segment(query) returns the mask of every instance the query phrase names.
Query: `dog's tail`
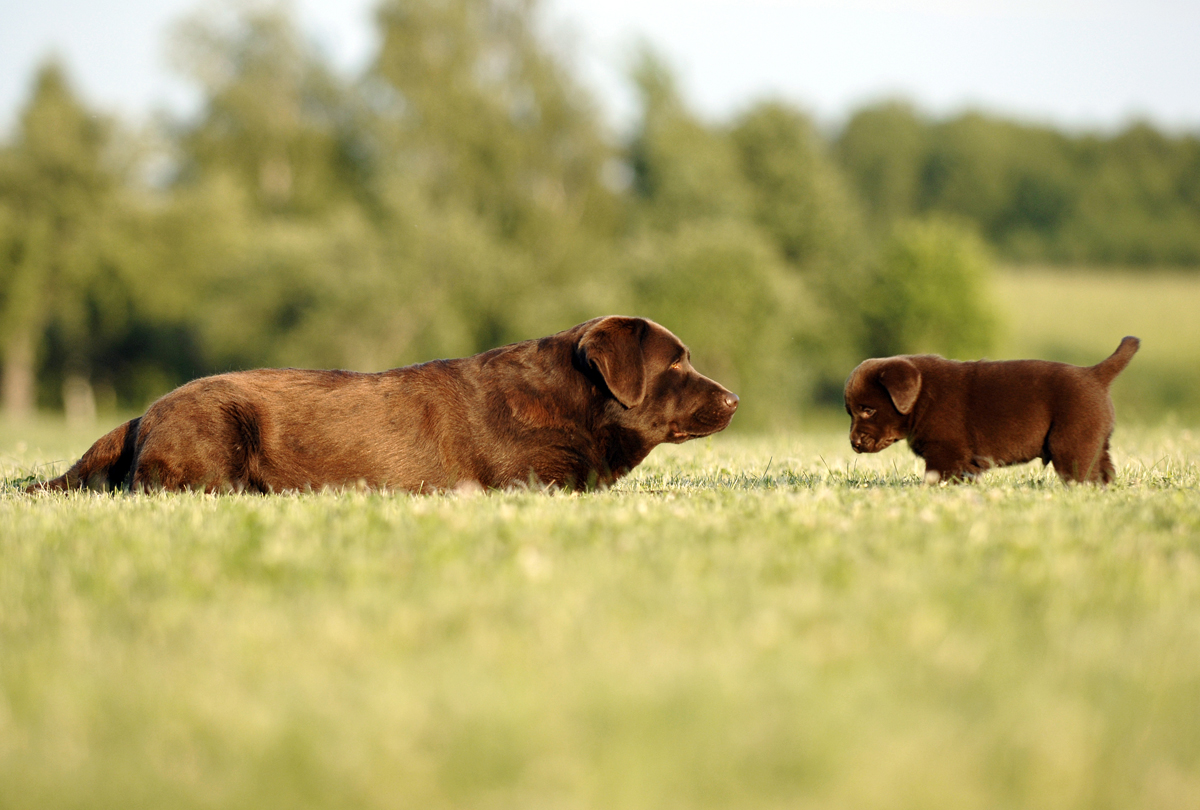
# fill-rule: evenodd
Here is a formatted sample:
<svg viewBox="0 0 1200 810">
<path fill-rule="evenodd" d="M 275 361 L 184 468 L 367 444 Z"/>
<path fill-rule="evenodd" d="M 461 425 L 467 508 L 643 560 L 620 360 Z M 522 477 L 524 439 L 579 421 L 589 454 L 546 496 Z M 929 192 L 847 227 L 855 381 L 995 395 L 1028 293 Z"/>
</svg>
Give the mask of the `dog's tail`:
<svg viewBox="0 0 1200 810">
<path fill-rule="evenodd" d="M 1138 350 L 1140 346 L 1140 340 L 1132 336 L 1126 336 L 1114 353 L 1106 359 L 1090 368 L 1097 379 L 1106 386 L 1128 365 L 1133 356 Z"/>
<path fill-rule="evenodd" d="M 26 492 L 47 491 L 64 491 L 80 489 L 111 490 L 121 487 L 132 466 L 140 416 L 118 427 L 96 441 L 66 473 L 51 480 L 38 482 L 27 487 Z"/>
</svg>

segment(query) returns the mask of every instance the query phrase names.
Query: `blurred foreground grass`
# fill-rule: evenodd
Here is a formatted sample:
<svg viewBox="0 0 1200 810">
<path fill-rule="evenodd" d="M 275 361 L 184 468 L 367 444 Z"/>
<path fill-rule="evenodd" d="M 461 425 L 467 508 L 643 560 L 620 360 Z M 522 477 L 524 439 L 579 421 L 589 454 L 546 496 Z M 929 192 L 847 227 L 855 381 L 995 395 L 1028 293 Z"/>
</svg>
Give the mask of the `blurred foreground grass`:
<svg viewBox="0 0 1200 810">
<path fill-rule="evenodd" d="M 648 463 L 610 492 L 580 495 L 515 492 L 465 498 L 351 493 L 219 498 L 194 495 L 27 497 L 6 486 L 0 500 L 0 807 L 798 808 L 1195 808 L 1200 800 L 1200 436 L 1184 429 L 1119 427 L 1113 443 L 1120 476 L 1110 489 L 1065 488 L 1037 464 L 994 473 L 972 486 L 926 488 L 906 447 L 862 458 L 850 454 L 843 430 L 772 437 L 723 436 L 654 451 Z M 42 424 L 22 447 L 0 442 L 0 473 L 10 482 L 44 460 L 75 457 L 88 443 Z"/>
</svg>

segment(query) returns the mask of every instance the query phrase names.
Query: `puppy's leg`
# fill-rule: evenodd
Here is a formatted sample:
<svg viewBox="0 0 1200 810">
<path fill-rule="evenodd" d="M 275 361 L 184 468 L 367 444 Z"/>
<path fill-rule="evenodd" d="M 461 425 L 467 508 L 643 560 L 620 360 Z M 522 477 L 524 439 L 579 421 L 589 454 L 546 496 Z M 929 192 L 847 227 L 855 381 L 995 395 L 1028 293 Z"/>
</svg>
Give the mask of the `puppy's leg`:
<svg viewBox="0 0 1200 810">
<path fill-rule="evenodd" d="M 937 483 L 943 481 L 958 483 L 971 480 L 981 471 L 971 463 L 971 456 L 968 449 L 955 444 L 935 443 L 922 446 L 921 453 L 926 462 L 925 483 Z"/>
<path fill-rule="evenodd" d="M 1103 485 L 1109 484 L 1115 477 L 1115 467 L 1112 460 L 1110 452 L 1110 437 L 1105 439 L 1103 450 L 1099 464 L 1100 483 Z"/>
<path fill-rule="evenodd" d="M 1115 471 L 1108 450 L 1108 439 L 1085 429 L 1067 427 L 1051 431 L 1048 441 L 1050 460 L 1060 478 L 1067 483 L 1088 483 L 1105 484 L 1112 480 Z"/>
</svg>

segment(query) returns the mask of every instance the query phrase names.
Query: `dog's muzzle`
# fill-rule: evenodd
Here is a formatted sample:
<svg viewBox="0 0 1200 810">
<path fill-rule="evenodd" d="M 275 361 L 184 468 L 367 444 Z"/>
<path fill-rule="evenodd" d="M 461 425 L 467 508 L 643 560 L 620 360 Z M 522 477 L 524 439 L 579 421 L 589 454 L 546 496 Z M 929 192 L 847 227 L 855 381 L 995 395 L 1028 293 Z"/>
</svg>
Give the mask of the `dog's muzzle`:
<svg viewBox="0 0 1200 810">
<path fill-rule="evenodd" d="M 851 434 L 850 441 L 852 447 L 856 453 L 873 453 L 878 452 L 891 445 L 895 441 L 892 439 L 876 440 L 871 437 L 859 435 Z"/>
</svg>

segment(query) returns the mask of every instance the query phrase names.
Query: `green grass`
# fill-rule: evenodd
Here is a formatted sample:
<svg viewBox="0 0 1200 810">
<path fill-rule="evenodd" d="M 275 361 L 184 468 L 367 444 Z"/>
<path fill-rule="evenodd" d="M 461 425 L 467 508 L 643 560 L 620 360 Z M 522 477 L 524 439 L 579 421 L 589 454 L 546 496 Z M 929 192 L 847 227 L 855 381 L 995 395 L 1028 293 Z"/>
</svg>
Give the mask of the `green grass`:
<svg viewBox="0 0 1200 810">
<path fill-rule="evenodd" d="M 1161 272 L 1124 273 L 1036 268 L 1007 269 L 996 277 L 995 294 L 1005 328 L 995 354 L 996 358 L 1035 357 L 1087 365 L 1098 362 L 1113 352 L 1123 336 L 1132 334 L 1142 338 L 1142 347 L 1127 370 L 1116 379 L 1111 390 L 1120 421 L 1176 421 L 1191 425 L 1200 422 L 1200 316 L 1200 274 Z"/>
<path fill-rule="evenodd" d="M 975 486 L 926 487 L 904 446 L 865 458 L 850 453 L 843 429 L 775 437 L 722 436 L 659 450 L 613 491 L 580 495 L 516 492 L 470 497 L 367 494 L 219 497 L 194 495 L 27 497 L 10 485 L 43 461 L 73 458 L 95 436 L 63 433 L 47 422 L 25 431 L 0 430 L 0 527 L 0 807 L 343 808 L 1195 808 L 1200 799 L 1200 436 L 1184 429 L 1119 427 L 1113 443 L 1120 476 L 1110 488 L 1064 487 L 1038 464 L 991 473 Z"/>
</svg>

